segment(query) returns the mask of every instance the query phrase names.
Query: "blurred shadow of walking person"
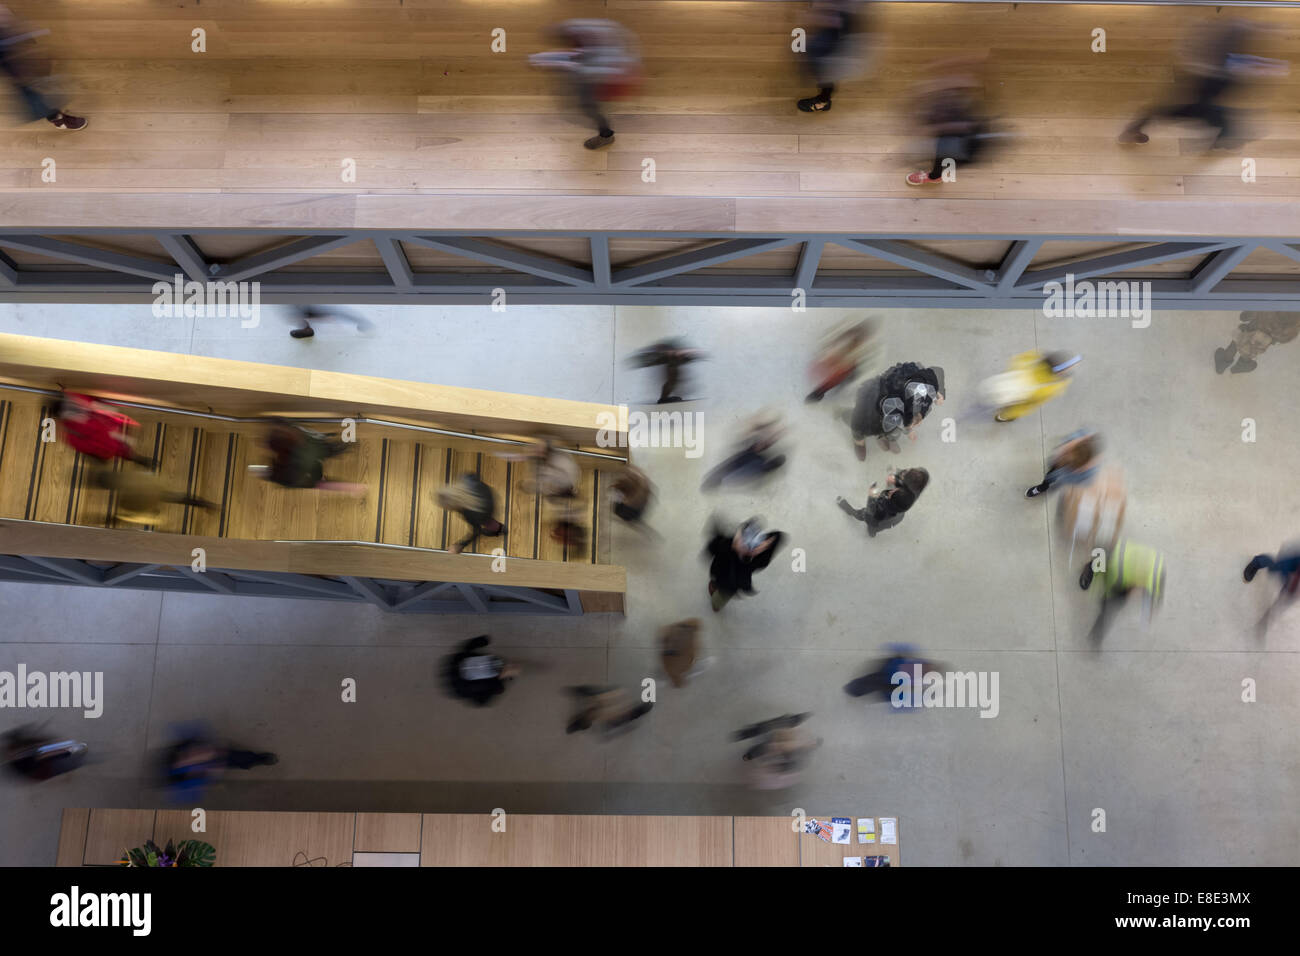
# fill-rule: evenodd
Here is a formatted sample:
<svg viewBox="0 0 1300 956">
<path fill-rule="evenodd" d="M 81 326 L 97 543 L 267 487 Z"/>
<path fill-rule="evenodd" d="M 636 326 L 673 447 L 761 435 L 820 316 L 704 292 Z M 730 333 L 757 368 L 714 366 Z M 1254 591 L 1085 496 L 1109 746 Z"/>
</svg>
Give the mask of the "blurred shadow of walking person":
<svg viewBox="0 0 1300 956">
<path fill-rule="evenodd" d="M 1273 344 L 1282 344 L 1292 341 L 1300 332 L 1300 312 L 1277 312 L 1247 311 L 1240 314 L 1238 328 L 1228 346 L 1215 350 L 1215 369 L 1220 375 L 1231 366 L 1231 373 L 1244 373 L 1252 371 L 1257 367 L 1257 358 Z"/>
<path fill-rule="evenodd" d="M 440 507 L 458 513 L 470 527 L 470 532 L 466 537 L 450 546 L 448 550 L 453 554 L 459 554 L 476 541 L 480 535 L 494 537 L 505 534 L 505 526 L 492 516 L 495 509 L 495 499 L 493 491 L 478 475 L 466 473 L 459 476 L 450 484 L 439 489 L 436 498 Z"/>
<path fill-rule="evenodd" d="M 74 116 L 53 105 L 32 85 L 33 79 L 29 74 L 28 57 L 23 55 L 22 44 L 39 36 L 47 34 L 49 30 L 33 30 L 22 27 L 13 13 L 7 7 L 0 5 L 0 70 L 6 74 L 24 106 L 30 120 L 45 119 L 58 129 L 73 131 L 84 129 L 89 123 L 84 117 Z"/>
<path fill-rule="evenodd" d="M 612 686 L 601 687 L 590 685 L 584 685 L 569 688 L 570 693 L 576 698 L 578 709 L 565 730 L 569 734 L 587 730 L 599 724 L 607 735 L 626 728 L 636 720 L 649 713 L 653 706 L 652 702 L 636 700 L 624 689 Z"/>
<path fill-rule="evenodd" d="M 597 134 L 584 142 L 584 147 L 591 150 L 607 147 L 614 142 L 614 132 L 604 111 L 604 103 L 630 95 L 640 87 L 643 73 L 633 34 L 618 23 L 601 19 L 571 19 L 558 24 L 552 31 L 569 49 L 534 54 L 528 60 L 535 67 L 560 70 L 570 75 L 579 108 L 596 126 Z"/>
<path fill-rule="evenodd" d="M 814 0 L 810 12 L 811 22 L 817 28 L 809 36 L 806 55 L 806 67 L 818 89 L 817 96 L 800 99 L 797 103 L 798 109 L 805 112 L 822 112 L 830 109 L 836 84 L 864 73 L 870 8 L 866 0 Z"/>
<path fill-rule="evenodd" d="M 732 534 L 726 534 L 715 522 L 712 537 L 706 549 L 706 555 L 711 557 L 708 590 L 714 612 L 719 612 L 738 592 L 751 596 L 757 593 L 752 584 L 753 575 L 769 565 L 784 538 L 781 531 L 762 532 L 760 520 L 756 517 L 748 520 Z"/>
</svg>

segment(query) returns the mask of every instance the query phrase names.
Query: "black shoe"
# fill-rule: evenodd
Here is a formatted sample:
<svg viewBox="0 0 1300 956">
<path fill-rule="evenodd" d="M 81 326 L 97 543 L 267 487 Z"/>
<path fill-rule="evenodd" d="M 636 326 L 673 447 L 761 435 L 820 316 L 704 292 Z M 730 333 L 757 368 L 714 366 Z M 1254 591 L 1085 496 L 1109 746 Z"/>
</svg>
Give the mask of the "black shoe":
<svg viewBox="0 0 1300 956">
<path fill-rule="evenodd" d="M 1048 489 L 1041 484 L 1033 486 L 1026 491 L 1025 497 L 1031 499 L 1036 497 L 1045 492 Z"/>
<path fill-rule="evenodd" d="M 1257 368 L 1257 363 L 1254 359 L 1247 358 L 1243 354 L 1231 368 L 1231 373 L 1239 373 L 1250 372 Z"/>
<path fill-rule="evenodd" d="M 1221 374 L 1229 368 L 1236 354 L 1236 348 L 1235 344 L 1231 344 L 1225 348 L 1216 349 L 1214 358 L 1216 373 Z"/>
<path fill-rule="evenodd" d="M 831 108 L 832 104 L 830 99 L 818 96 L 797 100 L 797 106 L 800 111 L 807 112 L 820 112 L 827 111 Z"/>
<path fill-rule="evenodd" d="M 265 753 L 259 754 L 259 762 L 264 765 L 270 766 L 278 763 L 278 756 L 274 753 L 267 752 Z"/>
<path fill-rule="evenodd" d="M 1094 578 L 1094 571 L 1090 563 L 1084 567 L 1079 579 L 1079 584 L 1082 590 L 1088 590 Z"/>
<path fill-rule="evenodd" d="M 603 148 L 613 144 L 615 138 L 613 134 L 606 136 L 596 135 L 586 140 L 583 145 L 587 150 L 595 150 Z"/>
<path fill-rule="evenodd" d="M 1250 583 L 1256 575 L 1260 567 L 1253 561 L 1247 565 L 1243 571 L 1243 578 L 1245 582 Z"/>
<path fill-rule="evenodd" d="M 314 337 L 314 329 L 309 326 L 302 328 L 297 328 L 290 331 L 290 336 L 299 339 Z"/>
</svg>

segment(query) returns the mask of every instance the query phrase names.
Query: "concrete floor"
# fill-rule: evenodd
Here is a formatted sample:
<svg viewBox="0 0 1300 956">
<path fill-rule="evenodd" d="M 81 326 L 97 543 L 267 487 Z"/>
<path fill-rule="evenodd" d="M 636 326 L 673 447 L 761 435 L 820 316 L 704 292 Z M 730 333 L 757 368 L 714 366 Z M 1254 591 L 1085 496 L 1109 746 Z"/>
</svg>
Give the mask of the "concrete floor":
<svg viewBox="0 0 1300 956">
<path fill-rule="evenodd" d="M 1300 861 L 1300 761 L 1293 731 L 1300 719 L 1300 609 L 1287 612 L 1262 641 L 1252 626 L 1275 592 L 1269 583 L 1242 584 L 1239 571 L 1251 553 L 1274 550 L 1300 528 L 1297 344 L 1274 346 L 1253 374 L 1215 376 L 1210 356 L 1236 326 L 1233 313 L 1159 313 L 1145 330 L 1124 319 L 1046 319 L 1034 312 L 888 312 L 883 361 L 916 360 L 946 367 L 950 398 L 899 457 L 873 449 L 860 465 L 833 410 L 851 397 L 806 407 L 805 367 L 817 337 L 845 313 L 703 308 L 365 308 L 378 325 L 372 336 L 323 327 L 312 342 L 293 341 L 276 314 L 249 331 L 228 320 L 154 320 L 147 307 L 0 306 L 0 330 L 606 402 L 646 400 L 658 386 L 617 359 L 666 333 L 684 333 L 713 355 L 699 370 L 706 451 L 694 461 L 675 448 L 634 452 L 660 488 L 650 521 L 664 539 L 654 544 L 618 529 L 614 558 L 629 569 L 628 615 L 563 619 L 421 618 L 321 603 L 0 584 L 0 668 L 104 670 L 108 703 L 94 722 L 51 711 L 52 727 L 87 739 L 100 762 L 43 785 L 0 789 L 0 865 L 51 864 L 62 806 L 159 806 L 163 796 L 141 784 L 146 758 L 174 721 L 204 716 L 226 734 L 281 754 L 279 765 L 238 775 L 208 794 L 207 808 L 735 813 L 898 814 L 905 865 L 1295 864 Z M 1056 505 L 1023 500 L 1056 439 L 1085 423 L 1101 428 L 1128 475 L 1128 532 L 1169 554 L 1168 599 L 1148 629 L 1126 607 L 1098 652 L 1086 637 L 1096 610 L 1052 529 Z M 701 616 L 715 664 L 684 690 L 661 681 L 659 705 L 630 735 L 610 741 L 565 733 L 568 683 L 636 680 L 656 674 L 655 630 L 684 616 Z M 1000 672 L 1000 714 L 993 720 L 967 709 L 903 713 L 848 697 L 840 689 L 885 642 L 913 642 L 954 668 Z M 755 580 L 759 595 L 710 614 L 700 550 L 713 511 L 735 521 L 757 512 L 807 553 L 807 572 L 793 572 L 788 550 Z M 1069 393 L 1037 414 L 1009 425 L 963 419 L 976 383 L 1016 352 L 1035 347 L 1079 350 L 1086 358 Z M 809 728 L 826 741 L 802 783 L 784 794 L 747 791 L 733 728 L 794 709 L 815 712 Z M 791 461 L 766 488 L 704 497 L 697 490 L 702 472 L 725 455 L 735 423 L 764 404 L 787 410 Z M 443 696 L 436 670 L 447 646 L 484 631 L 528 672 L 495 706 L 479 711 Z M 834 506 L 837 493 L 860 502 L 890 464 L 929 467 L 933 482 L 902 525 L 873 539 Z M 341 678 L 358 680 L 358 703 L 338 702 Z M 940 441 L 943 417 L 958 419 L 955 442 Z M 1243 679 L 1258 682 L 1258 703 L 1241 702 Z M 1256 420 L 1258 441 L 1241 441 L 1242 419 Z M 1092 831 L 1095 807 L 1106 810 L 1106 832 Z M 31 712 L 0 714 L 2 728 Z"/>
</svg>

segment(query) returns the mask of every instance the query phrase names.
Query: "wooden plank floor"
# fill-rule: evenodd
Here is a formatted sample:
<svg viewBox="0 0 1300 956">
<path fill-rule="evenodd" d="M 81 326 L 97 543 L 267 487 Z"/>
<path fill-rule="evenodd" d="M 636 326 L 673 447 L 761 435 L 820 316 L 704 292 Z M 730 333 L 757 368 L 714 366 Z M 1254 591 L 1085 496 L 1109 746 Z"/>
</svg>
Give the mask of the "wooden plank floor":
<svg viewBox="0 0 1300 956">
<path fill-rule="evenodd" d="M 934 57 L 990 50 L 988 98 L 1021 139 L 994 161 L 926 194 L 947 199 L 1246 199 L 1288 201 L 1300 195 L 1300 70 L 1249 91 L 1258 137 L 1238 154 L 1205 155 L 1192 129 L 1160 125 L 1146 147 L 1121 147 L 1114 138 L 1135 112 L 1169 94 L 1181 34 L 1196 21 L 1242 15 L 1275 28 L 1259 52 L 1300 61 L 1300 11 L 1131 6 L 889 3 L 877 5 L 878 47 L 870 77 L 843 86 L 828 114 L 800 114 L 793 101 L 812 92 L 790 48 L 791 30 L 807 21 L 806 3 L 643 0 L 553 0 L 487 4 L 473 0 L 309 0 L 289 4 L 251 1 L 62 0 L 55 4 L 14 3 L 18 14 L 53 33 L 41 41 L 70 111 L 90 116 L 90 128 L 74 134 L 11 118 L 0 142 L 0 190 L 77 191 L 105 190 L 418 192 L 720 196 L 910 196 L 903 174 L 928 160 L 910 119 L 909 92 Z M 589 132 L 557 89 L 556 78 L 528 68 L 527 55 L 549 47 L 546 26 L 571 15 L 617 18 L 640 36 L 648 74 L 641 94 L 612 108 L 617 141 L 611 149 L 593 153 L 580 147 Z M 1241 158 L 1258 161 L 1258 181 L 1242 183 Z M 191 53 L 191 29 L 207 30 L 207 52 Z M 1095 27 L 1106 29 L 1108 53 L 1090 52 Z M 506 29 L 507 52 L 491 53 L 491 30 Z M 57 182 L 42 182 L 42 159 L 57 162 Z M 357 162 L 356 183 L 341 181 L 343 159 Z M 655 160 L 655 182 L 642 182 L 642 162 Z"/>
<path fill-rule="evenodd" d="M 595 564 L 597 548 L 567 548 L 549 539 L 549 523 L 538 523 L 535 497 L 523 490 L 529 468 L 482 453 L 448 449 L 412 439 L 382 437 L 382 428 L 358 424 L 355 448 L 326 462 L 325 473 L 330 480 L 363 483 L 368 489 L 362 498 L 324 491 L 282 488 L 249 473 L 248 466 L 270 460 L 258 443 L 256 428 L 203 421 L 207 428 L 131 410 L 140 427 L 135 432 L 136 448 L 153 456 L 168 488 L 208 500 L 219 507 L 209 510 L 165 504 L 151 530 L 257 540 L 357 541 L 445 549 L 468 534 L 468 525 L 457 514 L 448 515 L 434 500 L 437 489 L 460 473 L 478 474 L 496 493 L 496 517 L 508 523 L 509 541 L 481 536 L 469 552 L 484 555 L 503 545 L 511 556 Z M 96 486 L 92 477 L 99 466 L 61 441 L 41 442 L 41 422 L 53 414 L 50 402 L 30 393 L 7 391 L 0 385 L 0 517 L 99 527 L 141 527 L 116 521 L 114 495 Z M 595 492 L 607 484 L 596 470 L 583 470 L 579 507 L 583 522 L 593 528 L 602 504 Z M 115 469 L 137 469 L 138 465 L 116 462 Z"/>
</svg>

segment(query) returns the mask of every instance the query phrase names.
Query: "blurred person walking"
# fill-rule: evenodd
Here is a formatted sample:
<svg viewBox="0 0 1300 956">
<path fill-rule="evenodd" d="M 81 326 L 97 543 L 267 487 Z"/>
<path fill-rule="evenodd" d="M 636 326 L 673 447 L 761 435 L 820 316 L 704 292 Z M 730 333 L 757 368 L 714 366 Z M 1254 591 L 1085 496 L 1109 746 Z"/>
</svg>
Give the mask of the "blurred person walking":
<svg viewBox="0 0 1300 956">
<path fill-rule="evenodd" d="M 1257 358 L 1272 345 L 1290 342 L 1300 333 L 1300 312 L 1279 312 L 1247 311 L 1240 313 L 1238 328 L 1228 346 L 1216 350 L 1214 357 L 1216 373 L 1221 374 L 1230 368 L 1233 374 L 1253 371 L 1257 366 Z"/>
<path fill-rule="evenodd" d="M 604 110 L 605 103 L 632 95 L 640 88 L 643 73 L 633 34 L 616 22 L 602 19 L 571 19 L 558 24 L 552 31 L 567 49 L 531 55 L 528 62 L 535 67 L 563 71 L 571 80 L 579 109 L 596 126 L 596 135 L 584 141 L 584 147 L 591 150 L 607 147 L 614 142 L 614 132 Z"/>
<path fill-rule="evenodd" d="M 1300 545 L 1293 544 L 1280 550 L 1276 556 L 1261 554 L 1255 555 L 1243 570 L 1243 578 L 1246 583 L 1251 583 L 1261 569 L 1281 580 L 1279 593 L 1273 604 L 1265 611 L 1257 626 L 1260 633 L 1265 633 L 1274 612 L 1294 600 L 1300 587 Z"/>
<path fill-rule="evenodd" d="M 923 658 L 915 646 L 904 644 L 890 644 L 883 647 L 888 656 L 875 662 L 874 669 L 848 683 L 843 688 L 846 694 L 853 697 L 870 697 L 879 695 L 889 700 L 896 688 L 908 683 L 914 685 L 918 666 L 922 677 L 931 672 L 943 672 L 944 665 Z"/>
<path fill-rule="evenodd" d="M 1174 102 L 1151 108 L 1132 121 L 1117 138 L 1121 144 L 1146 144 L 1150 138 L 1142 129 L 1155 120 L 1198 120 L 1213 131 L 1210 148 L 1236 148 L 1240 124 L 1233 111 L 1222 104 L 1224 98 L 1240 89 L 1252 77 L 1285 76 L 1289 67 L 1285 61 L 1265 59 L 1246 53 L 1255 41 L 1258 31 L 1255 25 L 1242 18 L 1233 18 L 1224 23 L 1208 22 L 1192 31 L 1177 81 L 1183 92 Z"/>
<path fill-rule="evenodd" d="M 840 324 L 824 338 L 810 370 L 815 386 L 805 399 L 810 403 L 816 403 L 855 378 L 878 338 L 879 322 L 867 319 Z"/>
<path fill-rule="evenodd" d="M 662 340 L 637 351 L 628 357 L 627 362 L 632 368 L 663 368 L 663 384 L 656 404 L 676 403 L 686 401 L 676 393 L 685 379 L 685 367 L 706 357 L 706 353 L 700 349 L 691 347 L 683 338 L 673 338 Z"/>
<path fill-rule="evenodd" d="M 822 739 L 815 739 L 798 729 L 812 714 L 806 713 L 785 715 L 741 728 L 732 737 L 738 741 L 758 738 L 758 742 L 748 748 L 741 758 L 750 763 L 751 784 L 757 789 L 771 790 L 787 788 L 798 782 L 812 754 L 822 743 Z"/>
<path fill-rule="evenodd" d="M 970 56 L 941 61 L 930 66 L 932 78 L 919 85 L 916 95 L 917 111 L 926 134 L 935 141 L 933 162 L 929 170 L 912 172 L 906 176 L 907 185 L 918 186 L 942 183 L 946 161 L 951 161 L 955 176 L 956 166 L 974 163 L 986 153 L 990 145 L 1006 135 L 996 130 L 987 112 L 984 95 L 987 56 Z"/>
<path fill-rule="evenodd" d="M 855 509 L 842 497 L 837 497 L 836 504 L 846 513 L 866 524 L 869 536 L 873 537 L 880 531 L 893 527 L 902 521 L 903 516 L 915 503 L 929 483 L 929 472 L 923 468 L 911 468 L 900 471 L 890 470 L 884 490 L 879 490 L 874 482 L 869 488 L 867 501 L 863 508 Z"/>
<path fill-rule="evenodd" d="M 766 410 L 748 420 L 734 453 L 707 473 L 701 487 L 705 491 L 712 491 L 725 484 L 751 482 L 768 477 L 787 462 L 786 456 L 774 450 L 786 431 L 781 416 L 777 413 Z"/>
<path fill-rule="evenodd" d="M 470 532 L 466 537 L 450 546 L 448 550 L 453 554 L 460 554 L 481 536 L 495 537 L 505 534 L 505 526 L 492 516 L 495 509 L 495 497 L 492 489 L 476 474 L 466 473 L 460 475 L 450 484 L 439 489 L 435 498 L 440 507 L 458 513 L 470 527 Z"/>
<path fill-rule="evenodd" d="M 273 459 L 271 465 L 250 465 L 248 470 L 286 488 L 313 488 L 329 491 L 337 491 L 355 495 L 363 494 L 366 489 L 364 484 L 339 482 L 326 479 L 324 475 L 324 462 L 348 450 L 351 444 L 286 421 L 279 421 L 272 425 L 264 441 L 265 447 L 272 453 Z"/>
<path fill-rule="evenodd" d="M 589 685 L 567 688 L 576 699 L 577 711 L 565 729 L 568 734 L 588 730 L 598 724 L 607 735 L 626 728 L 653 708 L 653 703 L 636 699 L 623 688 L 612 686 L 600 687 Z"/>
<path fill-rule="evenodd" d="M 726 533 L 715 522 L 705 555 L 711 559 L 708 589 L 713 610 L 718 613 L 738 592 L 751 596 L 757 593 L 752 584 L 753 575 L 768 566 L 786 536 L 780 531 L 763 532 L 759 518 L 753 517 L 740 526 L 733 534 Z"/>
<path fill-rule="evenodd" d="M 250 750 L 217 741 L 201 722 L 173 728 L 174 743 L 165 749 L 162 756 L 164 782 L 173 799 L 178 802 L 198 799 L 209 785 L 219 781 L 227 769 L 247 769 L 278 764 L 279 758 L 275 753 Z"/>
<path fill-rule="evenodd" d="M 297 321 L 298 325 L 288 333 L 294 338 L 301 339 L 314 337 L 315 330 L 311 322 L 325 320 L 341 320 L 353 324 L 359 333 L 368 333 L 374 328 L 373 323 L 356 313 L 336 306 L 328 305 L 308 305 L 296 307 L 292 315 L 291 321 Z"/>
<path fill-rule="evenodd" d="M 628 525 L 647 532 L 648 528 L 644 523 L 644 515 L 654 494 L 654 487 L 645 472 L 629 463 L 619 472 L 611 483 L 609 492 L 614 514 Z"/>
<path fill-rule="evenodd" d="M 701 622 L 697 617 L 672 623 L 659 631 L 662 667 L 675 687 L 683 687 L 711 663 L 709 658 L 699 659 Z"/>
<path fill-rule="evenodd" d="M 809 15 L 815 29 L 809 34 L 805 63 L 818 91 L 816 96 L 802 99 L 797 102 L 798 109 L 805 112 L 822 112 L 830 109 L 836 84 L 865 73 L 865 60 L 869 41 L 867 35 L 871 10 L 866 0 L 814 0 Z"/>
<path fill-rule="evenodd" d="M 29 121 L 44 119 L 59 129 L 73 131 L 84 129 L 88 124 L 87 119 L 67 113 L 49 101 L 34 87 L 31 66 L 31 56 L 24 55 L 23 44 L 49 32 L 48 30 L 35 30 L 22 26 L 11 10 L 0 4 L 0 70 L 7 75 L 14 90 L 23 103 Z"/>
<path fill-rule="evenodd" d="M 130 441 L 129 430 L 138 427 L 137 421 L 88 395 L 66 392 L 61 397 L 55 413 L 66 442 L 78 452 L 104 463 L 123 459 L 151 468 L 155 465 L 152 459 L 136 452 Z"/>
<path fill-rule="evenodd" d="M 206 510 L 215 509 L 217 505 L 199 497 L 169 489 L 160 475 L 152 472 L 132 469 L 119 471 L 101 467 L 93 473 L 92 482 L 96 487 L 110 491 L 115 494 L 113 510 L 109 517 L 122 523 L 151 525 L 158 523 L 163 504 L 174 504 Z"/>
<path fill-rule="evenodd" d="M 904 436 L 914 441 L 916 428 L 934 406 L 945 401 L 944 370 L 937 366 L 927 368 L 913 362 L 896 364 L 880 376 L 869 380 L 859 389 L 850 421 L 856 455 L 860 461 L 866 459 L 866 437 L 874 435 L 882 448 L 896 454 L 901 450 L 900 442 Z"/>
<path fill-rule="evenodd" d="M 992 411 L 996 422 L 1009 422 L 1024 416 L 1064 393 L 1069 386 L 1073 370 L 1082 360 L 1082 356 L 1059 352 L 1046 353 L 1030 351 L 1012 357 L 1008 370 L 983 381 L 978 388 L 979 400 L 983 408 Z"/>
<path fill-rule="evenodd" d="M 508 682 L 518 676 L 518 666 L 509 664 L 501 658 L 486 652 L 491 639 L 486 635 L 481 635 L 465 641 L 456 653 L 446 658 L 443 665 L 443 676 L 452 695 L 471 702 L 479 706 L 486 706 L 496 697 L 505 692 Z"/>
<path fill-rule="evenodd" d="M 1152 615 L 1163 599 L 1166 575 L 1166 564 L 1164 554 L 1148 546 L 1120 539 L 1107 556 L 1105 569 L 1101 574 L 1101 606 L 1090 636 L 1097 643 L 1105 636 L 1114 613 L 1134 591 L 1141 592 L 1143 599 L 1142 608 L 1144 621 L 1148 623 Z"/>
<path fill-rule="evenodd" d="M 11 772 L 33 782 L 40 782 L 71 771 L 83 765 L 86 761 L 89 747 L 83 742 L 75 739 L 48 735 L 42 732 L 41 727 L 29 724 L 13 728 L 0 736 L 0 751 L 3 755 L 3 762 Z"/>
</svg>

